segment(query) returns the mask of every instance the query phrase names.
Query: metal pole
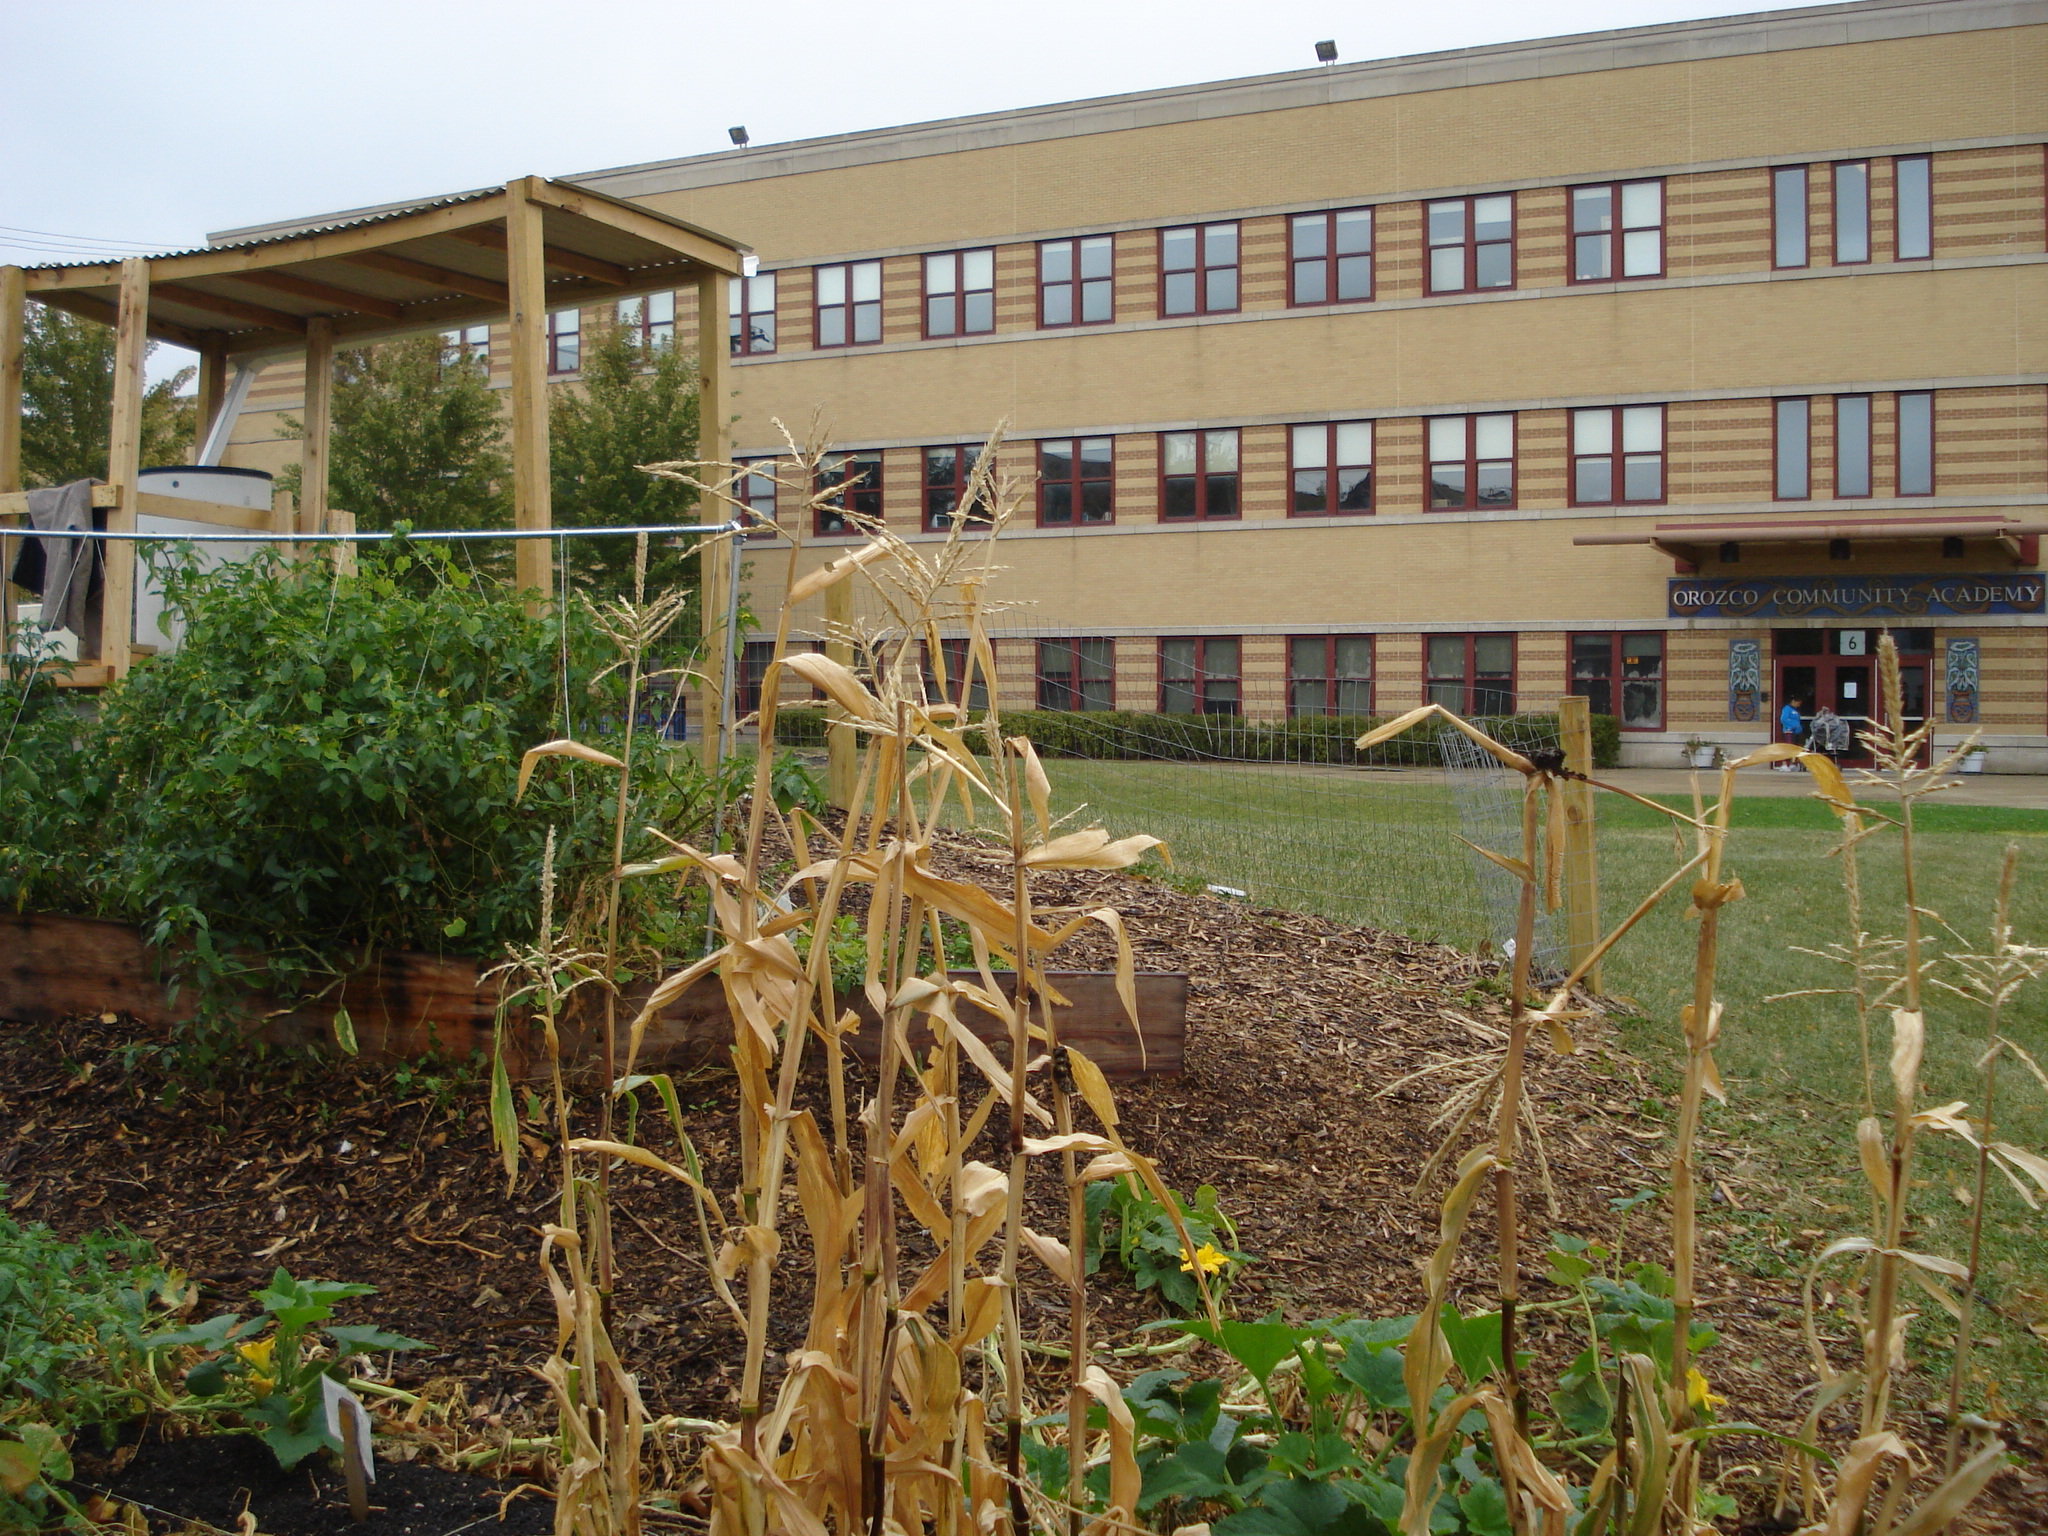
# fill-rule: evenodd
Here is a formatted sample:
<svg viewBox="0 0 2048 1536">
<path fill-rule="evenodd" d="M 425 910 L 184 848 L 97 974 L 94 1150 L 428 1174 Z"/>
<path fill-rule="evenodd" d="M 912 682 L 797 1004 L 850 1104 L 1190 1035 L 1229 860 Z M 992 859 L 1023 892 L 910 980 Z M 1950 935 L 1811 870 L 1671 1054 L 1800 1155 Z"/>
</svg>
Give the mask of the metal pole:
<svg viewBox="0 0 2048 1536">
<path fill-rule="evenodd" d="M 360 543 L 392 541 L 431 542 L 502 539 L 517 540 L 596 535 L 665 535 L 725 533 L 734 525 L 662 525 L 635 527 L 588 527 L 521 530 L 458 530 L 397 533 L 386 531 L 300 533 L 252 530 L 217 533 L 184 533 L 100 530 L 14 530 L 42 538 L 77 538 L 132 541 L 221 543 Z"/>
</svg>

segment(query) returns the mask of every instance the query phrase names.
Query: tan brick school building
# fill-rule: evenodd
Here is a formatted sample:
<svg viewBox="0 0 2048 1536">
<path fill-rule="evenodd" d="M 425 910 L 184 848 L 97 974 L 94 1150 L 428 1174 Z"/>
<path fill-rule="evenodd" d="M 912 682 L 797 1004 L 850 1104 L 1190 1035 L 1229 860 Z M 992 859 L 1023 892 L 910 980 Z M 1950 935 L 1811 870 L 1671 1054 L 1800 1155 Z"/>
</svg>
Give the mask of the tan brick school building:
<svg viewBox="0 0 2048 1536">
<path fill-rule="evenodd" d="M 826 423 L 861 506 L 940 539 L 968 449 L 1007 418 L 1009 466 L 1038 480 L 1033 515 L 1006 539 L 1002 641 L 1017 705 L 1283 713 L 1398 711 L 1428 698 L 1482 712 L 1579 691 L 1622 719 L 1629 761 L 1674 764 L 1687 736 L 1733 745 L 1765 739 L 1785 701 L 1869 716 L 1877 635 L 1890 628 L 1909 658 L 1907 710 L 1985 732 L 1992 770 L 2048 772 L 2048 631 L 2039 536 L 2048 527 L 2048 19 L 2045 0 L 1866 1 L 1315 69 L 615 168 L 572 179 L 751 243 L 760 274 L 733 286 L 728 412 L 740 456 L 774 453 L 773 419 Z M 289 457 L 272 414 L 295 405 L 298 378 L 278 368 L 251 394 L 227 461 L 267 468 Z M 628 319 L 694 348 L 698 321 L 689 293 L 621 305 Z M 568 381 L 595 310 L 554 317 L 551 364 Z M 770 607 L 783 563 L 752 544 L 747 586 Z M 855 535 L 821 525 L 806 560 L 831 558 Z M 454 342 L 488 354 L 494 337 L 479 327 Z"/>
</svg>

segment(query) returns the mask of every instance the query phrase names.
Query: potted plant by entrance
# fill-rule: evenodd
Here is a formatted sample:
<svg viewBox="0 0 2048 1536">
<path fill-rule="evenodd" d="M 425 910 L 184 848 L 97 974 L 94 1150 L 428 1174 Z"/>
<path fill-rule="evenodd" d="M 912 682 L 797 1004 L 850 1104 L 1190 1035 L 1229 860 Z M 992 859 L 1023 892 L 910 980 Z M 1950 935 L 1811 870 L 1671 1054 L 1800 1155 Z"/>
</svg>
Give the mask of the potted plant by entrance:
<svg viewBox="0 0 2048 1536">
<path fill-rule="evenodd" d="M 1967 774 L 1982 774 L 1987 754 L 1981 746 L 1964 753 L 1958 765 L 1958 771 Z"/>
<path fill-rule="evenodd" d="M 1697 769 L 1707 769 L 1713 767 L 1717 750 L 1714 744 L 1695 734 L 1688 737 L 1684 744 L 1683 748 L 1688 766 Z"/>
</svg>

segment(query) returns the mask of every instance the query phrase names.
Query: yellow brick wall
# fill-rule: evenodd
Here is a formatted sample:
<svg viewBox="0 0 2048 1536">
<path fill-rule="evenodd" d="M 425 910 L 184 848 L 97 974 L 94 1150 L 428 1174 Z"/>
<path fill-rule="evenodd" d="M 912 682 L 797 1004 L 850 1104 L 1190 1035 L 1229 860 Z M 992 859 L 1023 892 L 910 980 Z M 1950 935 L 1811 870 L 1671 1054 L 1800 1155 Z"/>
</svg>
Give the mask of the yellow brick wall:
<svg viewBox="0 0 2048 1536">
<path fill-rule="evenodd" d="M 1757 168 L 1669 177 L 1665 185 L 1666 229 L 1665 271 L 1673 278 L 1767 269 L 1771 266 L 1771 216 L 1769 171 Z"/>
<path fill-rule="evenodd" d="M 1937 258 L 2039 251 L 2043 248 L 2043 153 L 2040 144 L 1948 152 L 1933 157 L 1934 252 Z"/>
</svg>

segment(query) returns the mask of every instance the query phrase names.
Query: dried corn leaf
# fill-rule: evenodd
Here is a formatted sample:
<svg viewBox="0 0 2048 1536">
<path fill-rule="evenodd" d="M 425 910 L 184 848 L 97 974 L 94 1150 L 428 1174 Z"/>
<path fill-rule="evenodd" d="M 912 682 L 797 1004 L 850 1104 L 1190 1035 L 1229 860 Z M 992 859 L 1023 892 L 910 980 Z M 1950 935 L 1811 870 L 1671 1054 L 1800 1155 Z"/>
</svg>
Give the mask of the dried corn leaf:
<svg viewBox="0 0 2048 1536">
<path fill-rule="evenodd" d="M 1887 1147 L 1881 1123 L 1876 1117 L 1864 1117 L 1858 1122 L 1857 1135 L 1859 1158 L 1867 1179 L 1880 1201 L 1889 1204 L 1893 1196 L 1892 1180 Z"/>
<path fill-rule="evenodd" d="M 859 720 L 872 723 L 881 720 L 880 704 L 851 669 L 830 657 L 817 653 L 800 653 L 786 659 L 785 667 L 819 690 L 850 715 Z"/>
<path fill-rule="evenodd" d="M 1042 869 L 1111 870 L 1126 868 L 1138 862 L 1149 849 L 1165 846 L 1162 840 L 1140 833 L 1112 842 L 1104 829 L 1096 827 L 1066 835 L 1028 850 L 1020 860 L 1027 868 Z"/>
<path fill-rule="evenodd" d="M 1901 1099 L 1908 1100 L 1916 1093 L 1925 1039 L 1924 1015 L 1916 1010 L 1894 1009 L 1891 1014 L 1893 1026 L 1893 1045 L 1890 1063 L 1891 1076 Z"/>
<path fill-rule="evenodd" d="M 1903 1520 L 1891 1529 L 1887 1536 L 1932 1536 L 1947 1531 L 1961 1513 L 2008 1463 L 2007 1448 L 2003 1442 L 1995 1439 L 1966 1462 Z"/>
<path fill-rule="evenodd" d="M 1866 1504 L 1888 1461 L 1903 1467 L 1910 1464 L 1910 1453 L 1902 1440 L 1889 1430 L 1862 1436 L 1852 1444 L 1838 1474 L 1822 1536 L 1854 1536 L 1861 1528 Z"/>
<path fill-rule="evenodd" d="M 1073 1045 L 1064 1047 L 1076 1086 L 1090 1109 L 1104 1126 L 1113 1132 L 1120 1122 L 1112 1090 L 1098 1065 Z"/>
<path fill-rule="evenodd" d="M 1807 755 L 1802 748 L 1793 743 L 1782 742 L 1769 744 L 1729 764 L 1727 772 L 1759 764 L 1783 762 Z"/>
<path fill-rule="evenodd" d="M 1848 815 L 1854 806 L 1853 796 L 1839 768 L 1831 758 L 1822 753 L 1802 752 L 1799 758 L 1800 763 L 1814 779 L 1822 796 L 1839 817 Z"/>
<path fill-rule="evenodd" d="M 545 757 L 566 757 L 602 766 L 624 769 L 625 764 L 618 758 L 570 739 L 565 738 L 551 741 L 530 749 L 522 755 L 515 791 L 515 803 L 521 799 L 539 760 Z"/>
<path fill-rule="evenodd" d="M 1536 877 L 1531 867 L 1527 862 L 1488 849 L 1457 834 L 1453 834 L 1456 839 L 1490 861 L 1526 883 L 1533 883 Z"/>
<path fill-rule="evenodd" d="M 864 566 L 887 554 L 887 545 L 879 540 L 868 544 L 808 573 L 791 585 L 784 599 L 785 607 L 793 607 L 851 575 Z M 800 658 L 805 652 L 796 656 L 782 658 L 786 665 Z"/>
<path fill-rule="evenodd" d="M 1008 745 L 1020 760 L 1025 787 L 1042 842 L 1050 837 L 1050 783 L 1034 745 L 1027 736 L 1008 738 Z"/>
<path fill-rule="evenodd" d="M 2008 1164 L 2024 1173 L 2038 1185 L 2044 1193 L 2048 1193 L 2048 1158 L 2006 1142 L 1993 1142 L 1989 1150 L 1993 1158 L 2002 1164 Z M 2031 1207 L 2036 1203 L 2016 1178 L 2014 1183 Z"/>
<path fill-rule="evenodd" d="M 1075 1279 L 1074 1267 L 1071 1252 L 1065 1244 L 1049 1236 L 1039 1233 L 1026 1226 L 1019 1231 L 1020 1241 L 1066 1285 L 1071 1286 Z"/>
</svg>

